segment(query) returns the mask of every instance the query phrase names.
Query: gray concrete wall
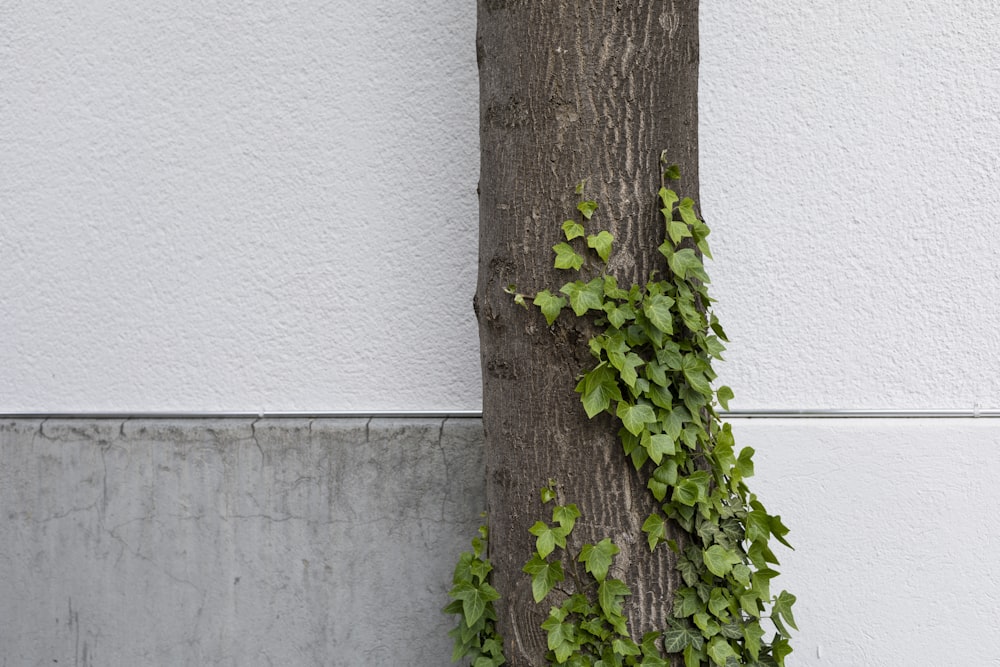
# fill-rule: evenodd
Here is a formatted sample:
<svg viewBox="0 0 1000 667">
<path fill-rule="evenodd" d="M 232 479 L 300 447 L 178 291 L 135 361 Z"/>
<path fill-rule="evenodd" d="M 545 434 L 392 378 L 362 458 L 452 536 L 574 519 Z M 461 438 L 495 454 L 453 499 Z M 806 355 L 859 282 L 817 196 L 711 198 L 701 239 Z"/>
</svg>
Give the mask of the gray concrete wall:
<svg viewBox="0 0 1000 667">
<path fill-rule="evenodd" d="M 450 659 L 449 620 L 441 614 L 454 560 L 473 535 L 483 508 L 480 422 L 476 420 L 330 419 L 326 420 L 8 421 L 0 426 L 0 666 L 67 665 L 82 667 L 125 665 L 330 665 L 346 667 L 393 665 L 439 667 Z"/>
</svg>

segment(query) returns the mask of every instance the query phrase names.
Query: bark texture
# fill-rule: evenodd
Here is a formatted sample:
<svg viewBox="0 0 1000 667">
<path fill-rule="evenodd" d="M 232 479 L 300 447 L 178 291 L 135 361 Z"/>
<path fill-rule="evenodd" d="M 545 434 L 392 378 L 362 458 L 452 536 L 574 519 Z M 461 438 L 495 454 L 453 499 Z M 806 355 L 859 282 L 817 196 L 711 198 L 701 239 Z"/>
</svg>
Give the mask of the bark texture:
<svg viewBox="0 0 1000 667">
<path fill-rule="evenodd" d="M 551 506 L 542 507 L 538 490 L 551 478 L 558 483 L 561 503 L 576 502 L 582 513 L 570 541 L 570 552 L 609 536 L 621 550 L 611 572 L 632 587 L 627 613 L 634 638 L 649 630 L 664 630 L 678 577 L 665 547 L 651 555 L 640 528 L 655 504 L 642 478 L 625 458 L 617 439 L 618 425 L 604 415 L 589 421 L 574 390 L 576 375 L 593 364 L 586 343 L 591 331 L 567 309 L 551 329 L 537 309 L 521 309 L 503 289 L 511 283 L 527 294 L 547 288 L 553 291 L 579 276 L 552 268 L 552 246 L 562 240 L 561 221 L 575 216 L 575 184 L 585 179 L 587 196 L 601 205 L 587 231 L 610 230 L 616 241 L 610 269 L 622 286 L 647 281 L 650 271 L 663 266 L 656 248 L 664 237 L 655 194 L 660 185 L 660 152 L 682 168 L 679 194 L 698 199 L 697 121 L 698 0 L 478 0 L 477 56 L 480 75 L 481 167 L 480 196 L 480 254 L 476 308 L 480 326 L 487 464 L 487 490 L 494 585 L 501 594 L 498 623 L 511 667 L 545 665 L 546 633 L 539 628 L 556 596 L 535 606 L 528 576 L 520 571 L 535 547 L 528 529 L 536 520 L 551 520 Z M 569 560 L 564 590 L 573 592 Z"/>
</svg>

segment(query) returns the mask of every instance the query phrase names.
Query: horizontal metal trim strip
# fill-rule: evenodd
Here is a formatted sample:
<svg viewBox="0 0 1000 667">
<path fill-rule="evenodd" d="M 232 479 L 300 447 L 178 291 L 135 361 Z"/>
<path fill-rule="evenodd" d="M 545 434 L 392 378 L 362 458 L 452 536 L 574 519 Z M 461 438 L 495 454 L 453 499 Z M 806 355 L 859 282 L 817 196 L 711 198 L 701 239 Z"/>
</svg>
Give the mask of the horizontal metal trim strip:
<svg viewBox="0 0 1000 667">
<path fill-rule="evenodd" d="M 0 413 L 0 419 L 113 419 L 117 420 L 142 419 L 275 419 L 370 418 L 481 418 L 482 411 L 462 410 L 391 411 L 377 410 L 353 410 L 347 411 L 222 411 L 215 412 L 205 411 L 122 412 L 59 412 Z"/>
<path fill-rule="evenodd" d="M 847 419 L 870 418 L 897 419 L 904 418 L 996 418 L 1000 417 L 1000 410 L 960 409 L 758 409 L 743 410 L 735 409 L 720 414 L 728 418 L 777 418 L 781 419 L 812 418 L 828 419 L 833 418 Z"/>
<path fill-rule="evenodd" d="M 222 411 L 216 412 L 200 411 L 126 412 L 46 412 L 0 413 L 0 419 L 65 419 L 69 420 L 102 419 L 126 420 L 133 419 L 270 419 L 377 418 L 482 418 L 482 412 L 478 410 L 412 410 L 408 411 L 370 410 L 345 410 L 341 411 Z M 1000 410 L 988 409 L 785 409 L 736 409 L 719 413 L 723 418 L 813 419 L 835 419 L 881 418 L 886 419 L 911 418 L 1000 418 Z"/>
</svg>

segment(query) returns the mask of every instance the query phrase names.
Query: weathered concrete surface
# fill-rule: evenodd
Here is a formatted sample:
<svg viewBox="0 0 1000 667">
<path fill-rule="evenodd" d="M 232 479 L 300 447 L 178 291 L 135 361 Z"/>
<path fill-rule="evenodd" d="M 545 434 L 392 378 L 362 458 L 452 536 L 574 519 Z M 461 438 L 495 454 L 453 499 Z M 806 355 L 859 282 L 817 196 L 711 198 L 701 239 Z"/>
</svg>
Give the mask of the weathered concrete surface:
<svg viewBox="0 0 1000 667">
<path fill-rule="evenodd" d="M 125 421 L 17 421 L 0 424 L 0 666 L 71 665 L 79 667 L 118 665 L 331 665 L 347 667 L 386 665 L 441 666 L 450 659 L 449 620 L 441 614 L 456 553 L 468 544 L 483 508 L 480 422 L 476 420 L 350 420 Z"/>
</svg>

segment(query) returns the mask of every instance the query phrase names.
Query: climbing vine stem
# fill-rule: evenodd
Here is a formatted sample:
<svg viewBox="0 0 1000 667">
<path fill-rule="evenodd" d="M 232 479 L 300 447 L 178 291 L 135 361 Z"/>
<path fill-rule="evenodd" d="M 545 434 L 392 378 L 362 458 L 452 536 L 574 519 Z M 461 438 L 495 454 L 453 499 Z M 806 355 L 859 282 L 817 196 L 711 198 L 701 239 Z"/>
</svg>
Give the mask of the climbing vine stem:
<svg viewBox="0 0 1000 667">
<path fill-rule="evenodd" d="M 694 202 L 665 185 L 681 177 L 677 166 L 668 166 L 658 195 L 665 237 L 658 249 L 666 265 L 645 284 L 622 288 L 607 270 L 615 238 L 606 230 L 590 230 L 600 204 L 584 197 L 584 183 L 577 186 L 579 216 L 561 223 L 564 240 L 553 246 L 555 268 L 580 273 L 596 265 L 597 270 L 567 282 L 555 292 L 544 289 L 532 295 L 507 287 L 516 304 L 537 307 L 550 327 L 568 310 L 578 317 L 591 317 L 599 332 L 588 343 L 595 363 L 579 377 L 576 388 L 589 419 L 604 412 L 617 417 L 623 454 L 648 477 L 648 490 L 656 503 L 641 527 L 650 550 L 671 549 L 682 585 L 675 591 L 668 626 L 637 639 L 629 637 L 622 605 L 631 592 L 626 582 L 606 576 L 618 549 L 608 537 L 571 555 L 593 580 L 553 607 L 541 627 L 548 633 L 548 663 L 573 667 L 667 666 L 671 655 L 682 654 L 685 667 L 718 666 L 783 667 L 791 649 L 788 628 L 796 629 L 792 608 L 796 597 L 784 590 L 772 596 L 771 581 L 778 575 L 771 537 L 785 545 L 788 531 L 779 516 L 770 514 L 745 482 L 754 473 L 753 448 L 736 449 L 730 424 L 722 422 L 717 408 L 726 409 L 734 393 L 725 385 L 713 390 L 713 360 L 721 360 L 727 336 L 712 310 L 703 258 L 710 257 L 708 226 L 695 214 Z M 460 556 L 446 612 L 459 615 L 454 658 L 471 657 L 473 667 L 493 667 L 504 664 L 501 639 L 496 631 L 493 603 L 500 596 L 488 583 L 491 568 L 484 552 L 485 527 L 470 552 Z M 536 550 L 522 570 L 531 578 L 534 601 L 541 604 L 565 575 L 556 551 L 568 548 L 566 538 L 581 515 L 575 504 L 555 505 L 551 523 L 537 521 L 529 531 L 536 536 Z M 554 480 L 541 490 L 543 503 L 555 501 Z M 678 528 L 687 538 L 670 539 Z"/>
</svg>

